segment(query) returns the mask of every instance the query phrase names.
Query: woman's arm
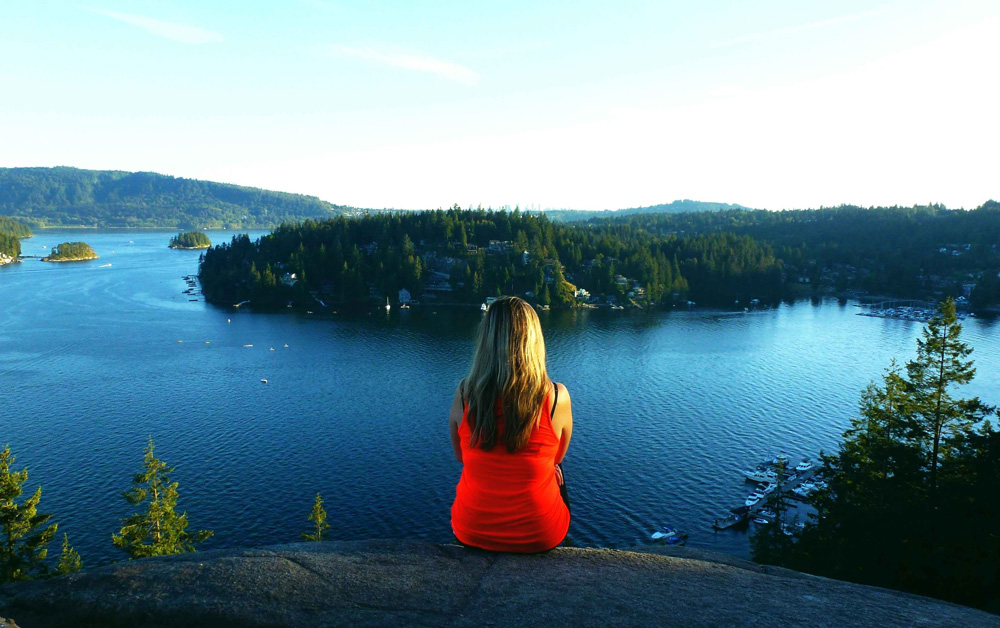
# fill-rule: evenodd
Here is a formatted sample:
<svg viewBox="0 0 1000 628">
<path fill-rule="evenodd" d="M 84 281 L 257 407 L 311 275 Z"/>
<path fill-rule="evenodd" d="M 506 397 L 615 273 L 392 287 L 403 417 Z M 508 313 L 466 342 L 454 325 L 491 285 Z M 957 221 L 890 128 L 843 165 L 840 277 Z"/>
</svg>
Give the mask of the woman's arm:
<svg viewBox="0 0 1000 628">
<path fill-rule="evenodd" d="M 464 406 L 461 391 L 461 386 L 457 386 L 455 392 L 452 405 L 449 414 L 449 427 L 451 443 L 456 460 L 461 463 L 463 460 L 460 438 L 458 432 L 464 413 Z"/>
<path fill-rule="evenodd" d="M 572 434 L 573 422 L 570 396 L 566 387 L 561 384 L 556 384 L 558 387 L 558 396 L 555 411 L 552 418 L 552 423 L 553 429 L 560 441 L 559 447 L 556 453 L 555 460 L 556 463 L 561 463 L 565 457 L 568 449 Z"/>
</svg>

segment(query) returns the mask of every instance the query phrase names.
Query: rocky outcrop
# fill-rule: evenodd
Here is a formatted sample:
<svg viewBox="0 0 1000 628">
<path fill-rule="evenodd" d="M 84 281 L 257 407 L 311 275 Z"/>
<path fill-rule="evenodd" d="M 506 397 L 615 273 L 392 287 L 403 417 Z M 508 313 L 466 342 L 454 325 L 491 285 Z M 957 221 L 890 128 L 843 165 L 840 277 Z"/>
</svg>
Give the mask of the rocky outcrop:
<svg viewBox="0 0 1000 628">
<path fill-rule="evenodd" d="M 967 628 L 1000 626 L 999 616 L 923 597 L 825 579 L 776 568 L 764 567 L 726 556 L 674 547 L 630 551 L 562 548 L 540 555 L 493 554 L 456 546 L 409 541 L 294 543 L 255 549 L 213 551 L 119 563 L 45 581 L 23 582 L 0 587 L 0 616 L 13 617 L 22 628 L 61 626 L 350 626 L 615 625 L 728 626 L 962 626 Z"/>
</svg>

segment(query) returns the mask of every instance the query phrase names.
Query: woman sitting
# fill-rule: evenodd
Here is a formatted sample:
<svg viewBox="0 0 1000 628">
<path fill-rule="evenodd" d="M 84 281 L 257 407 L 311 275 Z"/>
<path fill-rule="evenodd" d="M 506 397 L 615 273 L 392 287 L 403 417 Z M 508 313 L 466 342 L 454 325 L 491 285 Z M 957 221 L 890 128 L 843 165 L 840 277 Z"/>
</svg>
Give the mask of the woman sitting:
<svg viewBox="0 0 1000 628">
<path fill-rule="evenodd" d="M 549 381 L 545 365 L 545 347 L 538 316 L 528 303 L 516 297 L 502 297 L 492 304 L 484 316 L 478 334 L 472 368 L 456 389 L 449 419 L 451 440 L 456 459 L 464 465 L 452 509 L 452 529 L 460 543 L 492 551 L 527 553 L 550 550 L 561 543 L 566 536 L 571 519 L 561 464 L 568 448 L 572 431 L 572 417 L 569 393 L 564 386 Z"/>
</svg>

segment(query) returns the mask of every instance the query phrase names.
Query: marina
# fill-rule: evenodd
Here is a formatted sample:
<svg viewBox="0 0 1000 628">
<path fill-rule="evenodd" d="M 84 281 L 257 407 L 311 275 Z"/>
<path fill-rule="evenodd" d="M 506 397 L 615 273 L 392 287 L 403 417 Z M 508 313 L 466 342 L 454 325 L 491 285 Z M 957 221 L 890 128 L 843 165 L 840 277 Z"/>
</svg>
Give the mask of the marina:
<svg viewBox="0 0 1000 628">
<path fill-rule="evenodd" d="M 760 524 L 770 524 L 778 517 L 769 507 L 770 497 L 776 492 L 790 499 L 801 501 L 806 501 L 814 491 L 827 487 L 816 475 L 820 466 L 807 458 L 790 469 L 787 455 L 782 451 L 776 457 L 758 464 L 755 469 L 743 471 L 744 480 L 758 486 L 745 500 L 743 504 L 730 509 L 724 517 L 715 519 L 711 526 L 716 531 L 745 526 L 751 521 Z"/>
</svg>

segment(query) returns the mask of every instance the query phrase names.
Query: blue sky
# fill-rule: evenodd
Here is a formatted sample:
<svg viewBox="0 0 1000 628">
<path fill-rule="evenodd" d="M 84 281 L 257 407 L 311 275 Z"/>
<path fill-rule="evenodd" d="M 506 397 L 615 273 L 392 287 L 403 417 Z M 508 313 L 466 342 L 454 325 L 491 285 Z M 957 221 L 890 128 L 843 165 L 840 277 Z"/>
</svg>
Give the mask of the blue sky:
<svg viewBox="0 0 1000 628">
<path fill-rule="evenodd" d="M 341 2 L 322 0 L 215 2 L 84 0 L 78 3 L 36 0 L 0 3 L 0 166 L 54 166 L 151 171 L 317 195 L 332 202 L 362 206 L 416 208 L 477 204 L 600 209 L 655 204 L 681 198 L 730 202 L 773 209 L 841 204 L 907 204 L 936 202 L 971 208 L 998 194 L 998 87 L 1000 3 L 951 1 L 825 2 Z"/>
</svg>

